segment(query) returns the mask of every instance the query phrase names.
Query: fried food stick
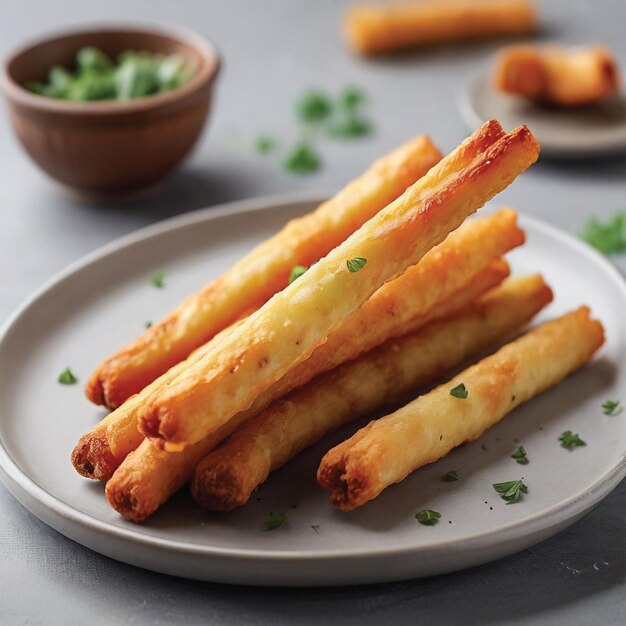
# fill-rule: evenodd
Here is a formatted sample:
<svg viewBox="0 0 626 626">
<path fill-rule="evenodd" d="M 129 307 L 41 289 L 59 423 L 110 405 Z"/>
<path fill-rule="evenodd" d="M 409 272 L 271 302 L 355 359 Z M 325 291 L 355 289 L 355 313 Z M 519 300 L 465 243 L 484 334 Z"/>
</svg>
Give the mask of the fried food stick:
<svg viewBox="0 0 626 626">
<path fill-rule="evenodd" d="M 488 122 L 449 156 L 444 159 L 395 201 L 376 215 L 351 236 L 247 319 L 215 349 L 189 368 L 165 390 L 154 394 L 140 410 L 140 430 L 167 451 L 176 451 L 196 442 L 215 431 L 240 411 L 249 408 L 255 398 L 302 361 L 381 286 L 400 275 L 494 195 L 505 188 L 538 158 L 539 146 L 527 127 L 523 126 L 504 136 L 473 159 L 470 164 L 448 176 L 441 175 L 475 144 L 484 146 L 494 122 Z"/>
<path fill-rule="evenodd" d="M 392 337 L 397 337 L 412 331 L 435 319 L 460 309 L 476 295 L 493 285 L 484 271 L 489 263 L 525 241 L 524 232 L 516 225 L 517 213 L 510 209 L 502 209 L 494 215 L 470 220 L 448 236 L 445 241 L 426 254 L 418 264 L 410 268 L 400 277 L 381 288 L 318 347 L 314 350 L 309 358 L 299 364 L 257 398 L 247 412 L 251 418 L 277 399 L 308 382 L 320 373 L 327 371 L 372 349 Z M 454 301 L 454 295 L 458 292 L 460 296 Z"/>
<path fill-rule="evenodd" d="M 420 2 L 389 4 L 373 6 L 355 6 L 348 11 L 344 25 L 344 32 L 349 46 L 354 52 L 367 55 L 388 52 L 405 48 L 435 44 L 450 41 L 477 39 L 496 36 L 526 34 L 535 30 L 537 18 L 531 0 L 481 0 L 425 0 Z"/>
<path fill-rule="evenodd" d="M 88 432 L 81 437 L 71 453 L 72 464 L 79 474 L 88 478 L 100 480 L 108 480 L 127 455 L 141 444 L 145 436 L 138 430 L 137 412 L 149 395 L 170 383 L 191 364 L 202 358 L 209 348 L 223 339 L 242 320 L 238 320 L 235 324 L 220 332 L 211 340 L 196 350 L 184 361 L 177 364 L 113 411 Z"/>
<path fill-rule="evenodd" d="M 179 452 L 170 453 L 157 449 L 147 439 L 121 463 L 106 486 L 106 495 L 112 507 L 129 520 L 140 522 L 147 518 L 177 490 L 190 480 L 198 461 L 235 430 L 258 413 L 251 409 L 239 413 L 214 433 Z M 499 258 L 470 278 L 468 283 L 446 300 L 433 305 L 430 315 L 417 315 L 415 323 L 416 328 L 429 319 L 451 315 L 465 308 L 480 295 L 501 282 L 508 274 L 508 264 Z M 275 387 L 274 394 L 267 392 L 260 406 L 264 408 L 274 400 L 284 395 L 283 387 Z M 400 293 L 402 289 L 401 278 L 394 281 Z M 308 373 L 312 379 L 315 371 L 309 368 Z M 421 302 L 417 297 L 415 304 Z M 293 388 L 287 387 L 288 392 Z"/>
<path fill-rule="evenodd" d="M 540 276 L 530 276 L 510 280 L 486 294 L 466 310 L 451 318 L 430 324 L 416 332 L 387 342 L 378 348 L 319 377 L 304 387 L 278 401 L 239 429 L 214 451 L 201 460 L 195 471 L 191 490 L 194 498 L 201 506 L 218 511 L 229 511 L 246 503 L 257 486 L 264 482 L 272 471 L 280 467 L 332 430 L 372 412 L 382 406 L 398 402 L 407 392 L 432 382 L 466 359 L 479 353 L 503 339 L 526 323 L 552 299 L 552 292 Z"/>
<path fill-rule="evenodd" d="M 419 136 L 378 160 L 363 174 L 349 184 L 333 198 L 320 205 L 315 211 L 289 222 L 279 233 L 262 243 L 222 275 L 188 298 L 160 322 L 156 323 L 140 337 L 104 361 L 93 373 L 86 386 L 87 397 L 95 403 L 115 408 L 143 388 L 240 317 L 245 311 L 258 308 L 287 285 L 290 270 L 297 264 L 308 266 L 324 256 L 429 170 L 442 156 L 427 136 Z"/>
<path fill-rule="evenodd" d="M 517 213 L 510 209 L 502 209 L 493 215 L 470 220 L 429 253 L 415 266 L 381 289 L 304 361 L 259 397 L 247 411 L 247 417 L 252 417 L 278 398 L 322 372 L 358 355 L 390 338 L 407 332 L 440 315 L 442 307 L 452 313 L 450 297 L 461 289 L 460 302 L 491 286 L 479 277 L 472 289 L 471 279 L 485 269 L 490 262 L 524 242 L 524 232 L 516 225 Z M 128 454 L 142 442 L 143 434 L 138 430 L 137 411 L 151 393 L 175 378 L 187 365 L 179 364 L 107 417 L 91 431 L 81 438 L 72 455 L 72 462 L 81 475 L 102 480 L 108 479 Z M 187 363 L 194 362 L 205 353 L 207 346 L 197 350 Z"/>
<path fill-rule="evenodd" d="M 497 90 L 524 97 L 535 102 L 561 107 L 568 107 L 586 105 L 606 98 L 617 91 L 619 80 L 619 71 L 612 53 L 607 48 L 598 46 L 594 47 L 568 49 L 558 46 L 542 46 L 520 45 L 505 48 L 500 54 L 495 67 L 494 82 Z"/>
<path fill-rule="evenodd" d="M 600 322 L 590 319 L 588 306 L 577 310 L 534 329 L 427 394 L 420 397 L 394 413 L 367 425 L 349 439 L 329 451 L 322 460 L 318 470 L 318 483 L 331 492 L 330 501 L 346 512 L 358 507 L 377 496 L 389 485 L 399 482 L 416 469 L 439 459 L 464 442 L 475 440 L 512 410 L 557 383 L 587 362 L 604 341 L 604 331 Z M 449 392 L 462 383 L 469 393 L 465 399 L 455 397 Z"/>
</svg>

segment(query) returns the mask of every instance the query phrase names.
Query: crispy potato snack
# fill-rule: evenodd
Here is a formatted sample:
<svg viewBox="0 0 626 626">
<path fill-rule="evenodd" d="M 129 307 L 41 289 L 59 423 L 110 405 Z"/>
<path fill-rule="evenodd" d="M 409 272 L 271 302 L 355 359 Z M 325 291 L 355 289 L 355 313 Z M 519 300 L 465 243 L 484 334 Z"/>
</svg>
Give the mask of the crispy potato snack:
<svg viewBox="0 0 626 626">
<path fill-rule="evenodd" d="M 95 370 L 87 384 L 86 394 L 93 402 L 115 408 L 143 388 L 240 317 L 247 310 L 257 308 L 286 286 L 291 269 L 298 264 L 308 266 L 325 255 L 422 176 L 441 159 L 441 155 L 427 136 L 420 136 L 403 145 L 377 161 L 363 174 L 335 196 L 307 215 L 290 221 L 280 232 L 257 247 L 221 276 L 187 299 L 167 317 L 155 324 L 136 340 L 107 359 Z"/>
<path fill-rule="evenodd" d="M 528 34 L 536 29 L 536 16 L 531 0 L 424 0 L 420 2 L 355 6 L 347 12 L 344 27 L 345 36 L 350 49 L 361 54 L 372 54 L 383 53 L 405 48 L 435 44 L 450 41 L 477 39 L 495 36 Z"/>
<path fill-rule="evenodd" d="M 562 107 L 568 107 L 586 105 L 604 99 L 617 91 L 619 80 L 619 71 L 612 53 L 607 48 L 598 46 L 582 49 L 566 49 L 559 46 L 542 46 L 520 45 L 505 48 L 500 54 L 495 68 L 494 81 L 496 89 L 537 102 Z"/>
<path fill-rule="evenodd" d="M 414 333 L 387 342 L 378 348 L 315 379 L 309 384 L 277 402 L 245 424 L 197 465 L 191 492 L 198 503 L 212 510 L 229 511 L 246 503 L 257 486 L 266 480 L 270 472 L 285 464 L 301 451 L 319 440 L 327 433 L 384 405 L 398 402 L 404 394 L 420 386 L 430 383 L 467 358 L 483 351 L 526 323 L 552 299 L 552 292 L 538 275 L 510 280 L 487 294 L 455 317 L 432 323 Z"/>
<path fill-rule="evenodd" d="M 462 443 L 476 439 L 516 407 L 557 383 L 587 362 L 604 341 L 604 331 L 600 322 L 590 319 L 588 307 L 582 308 L 540 326 L 459 374 L 449 381 L 392 414 L 369 424 L 349 439 L 331 450 L 324 456 L 318 470 L 318 483 L 331 492 L 331 501 L 342 510 L 351 510 L 374 498 L 388 486 L 400 481 L 417 468 L 440 458 Z M 452 396 L 450 391 L 461 384 L 465 385 L 469 395 L 464 399 Z"/>
<path fill-rule="evenodd" d="M 165 386 L 183 372 L 188 365 L 200 359 L 212 345 L 218 342 L 231 331 L 241 320 L 216 335 L 212 340 L 192 353 L 187 360 L 177 364 L 138 393 L 127 400 L 102 420 L 91 430 L 80 438 L 73 450 L 71 456 L 72 463 L 77 472 L 84 477 L 100 480 L 107 480 L 131 451 L 137 448 L 145 437 L 138 429 L 137 412 L 150 394 Z"/>
<path fill-rule="evenodd" d="M 107 484 L 106 493 L 110 504 L 125 517 L 133 521 L 141 521 L 148 517 L 178 489 L 190 480 L 197 462 L 241 425 L 252 418 L 272 401 L 292 390 L 292 386 L 274 386 L 263 395 L 262 401 L 258 403 L 261 408 L 256 409 L 257 403 L 251 409 L 239 413 L 213 434 L 179 452 L 171 453 L 159 450 L 146 439 L 133 453 L 128 455 Z M 430 319 L 448 316 L 462 309 L 478 296 L 499 283 L 508 275 L 508 265 L 503 260 L 496 260 L 476 274 L 462 289 L 457 291 L 447 300 L 438 302 L 428 316 L 417 316 L 415 323 L 415 328 Z M 310 367 L 305 373 L 312 378 L 316 373 Z"/>
<path fill-rule="evenodd" d="M 491 145 L 492 129 L 500 130 L 497 122 L 488 122 L 450 155 L 325 257 L 309 268 L 307 272 L 242 322 L 238 328 L 163 390 L 154 394 L 140 410 L 140 430 L 170 451 L 180 450 L 217 430 L 238 412 L 249 408 L 255 398 L 302 361 L 381 286 L 404 272 L 488 200 L 508 185 L 537 159 L 539 147 L 529 130 L 523 126 L 501 138 Z M 470 152 L 473 145 L 482 150 L 469 164 L 446 176 L 451 165 Z"/>
<path fill-rule="evenodd" d="M 292 390 L 303 385 L 319 374 L 374 348 L 390 338 L 408 333 L 435 319 L 454 313 L 505 277 L 497 269 L 487 267 L 490 262 L 515 247 L 524 243 L 524 232 L 516 225 L 517 213 L 510 209 L 502 209 L 494 215 L 469 221 L 448 236 L 445 241 L 426 254 L 418 264 L 410 268 L 401 276 L 380 289 L 319 346 L 313 352 L 310 357 L 295 367 L 256 399 L 248 411 L 250 418 L 276 400 Z"/>
<path fill-rule="evenodd" d="M 397 336 L 422 325 L 428 321 L 454 312 L 495 283 L 499 271 L 484 271 L 491 261 L 524 242 L 524 232 L 516 225 L 517 213 L 510 209 L 502 209 L 493 215 L 474 219 L 463 225 L 407 272 L 381 289 L 304 362 L 289 372 L 256 400 L 247 412 L 247 417 L 252 417 L 276 399 L 319 374 L 381 343 L 392 336 Z M 137 411 L 149 395 L 183 372 L 187 365 L 201 358 L 208 348 L 205 344 L 186 361 L 176 366 L 112 413 L 80 439 L 72 455 L 72 462 L 81 475 L 102 480 L 108 479 L 128 454 L 142 442 L 143 434 L 138 430 Z M 451 299 L 454 294 L 458 303 Z"/>
</svg>

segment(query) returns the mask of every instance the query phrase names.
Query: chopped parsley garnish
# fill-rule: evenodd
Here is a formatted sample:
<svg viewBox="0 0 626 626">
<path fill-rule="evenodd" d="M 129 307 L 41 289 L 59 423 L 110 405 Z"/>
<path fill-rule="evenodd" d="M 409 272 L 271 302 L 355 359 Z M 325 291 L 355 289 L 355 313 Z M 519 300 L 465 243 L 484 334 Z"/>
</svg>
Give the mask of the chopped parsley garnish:
<svg viewBox="0 0 626 626">
<path fill-rule="evenodd" d="M 528 487 L 524 484 L 522 480 L 516 480 L 500 483 L 496 483 L 492 485 L 495 491 L 499 493 L 502 499 L 509 503 L 519 502 L 523 494 L 528 494 Z"/>
<path fill-rule="evenodd" d="M 118 55 L 116 62 L 98 48 L 84 47 L 76 53 L 72 69 L 56 66 L 49 69 L 46 82 L 30 81 L 25 84 L 26 88 L 41 96 L 75 101 L 122 100 L 147 96 L 168 91 L 184 85 L 191 77 L 193 69 L 181 54 L 173 54 L 165 56 L 144 51 L 127 50 Z"/>
<path fill-rule="evenodd" d="M 287 521 L 288 517 L 286 513 L 278 512 L 270 512 L 267 520 L 265 524 L 265 530 L 268 531 L 274 530 L 280 527 Z"/>
<path fill-rule="evenodd" d="M 256 138 L 255 144 L 255 148 L 258 154 L 266 154 L 273 151 L 276 147 L 276 141 L 271 137 L 267 135 L 262 135 Z"/>
<path fill-rule="evenodd" d="M 339 97 L 339 105 L 344 109 L 348 111 L 353 111 L 366 100 L 364 93 L 359 89 L 353 86 L 344 88 Z"/>
<path fill-rule="evenodd" d="M 358 272 L 361 269 L 367 264 L 367 259 L 360 257 L 355 257 L 355 258 L 347 260 L 346 263 L 348 270 L 352 273 Z"/>
<path fill-rule="evenodd" d="M 352 138 L 361 137 L 370 134 L 372 130 L 372 126 L 370 122 L 363 118 L 352 115 L 344 117 L 329 125 L 327 131 L 328 135 L 333 138 Z"/>
<path fill-rule="evenodd" d="M 460 479 L 460 473 L 456 470 L 451 470 L 442 476 L 442 480 L 445 482 L 451 482 L 456 481 Z"/>
<path fill-rule="evenodd" d="M 622 411 L 619 407 L 620 403 L 619 401 L 608 400 L 602 404 L 603 413 L 607 415 L 615 415 Z"/>
<path fill-rule="evenodd" d="M 307 92 L 301 96 L 297 103 L 297 114 L 299 119 L 303 122 L 308 124 L 321 122 L 330 116 L 333 107 L 331 99 L 323 92 L 314 90 Z"/>
<path fill-rule="evenodd" d="M 345 138 L 355 138 L 364 136 L 370 134 L 372 130 L 372 124 L 360 114 L 358 110 L 360 106 L 365 100 L 365 96 L 361 91 L 354 87 L 348 87 L 343 90 L 339 97 L 335 115 L 330 120 L 326 130 L 327 134 L 332 138 L 338 139 Z"/>
<path fill-rule="evenodd" d="M 586 446 L 586 442 L 581 439 L 578 434 L 571 433 L 573 432 L 569 430 L 564 432 L 560 435 L 558 439 L 561 443 L 561 446 L 567 449 L 572 450 L 577 447 Z"/>
<path fill-rule="evenodd" d="M 145 322 L 145 328 L 148 329 L 153 325 L 153 322 L 149 320 Z"/>
<path fill-rule="evenodd" d="M 65 385 L 69 385 L 76 384 L 78 381 L 77 377 L 74 375 L 69 367 L 68 367 L 60 373 L 58 377 L 58 382 Z"/>
<path fill-rule="evenodd" d="M 312 524 L 311 527 L 315 533 L 319 535 L 320 534 L 319 532 L 320 526 L 317 524 Z"/>
<path fill-rule="evenodd" d="M 290 285 L 293 282 L 305 273 L 307 269 L 305 266 L 299 265 L 295 265 L 292 269 L 290 273 L 288 281 Z"/>
<path fill-rule="evenodd" d="M 527 459 L 527 454 L 523 446 L 519 446 L 510 456 L 514 459 L 520 464 L 528 464 L 529 462 L 528 457 Z"/>
<path fill-rule="evenodd" d="M 580 233 L 581 238 L 594 247 L 605 254 L 613 254 L 626 252 L 626 213 L 620 212 L 615 215 L 604 223 L 595 218 L 590 219 L 585 225 Z"/>
<path fill-rule="evenodd" d="M 463 383 L 461 383 L 450 390 L 450 395 L 456 398 L 462 399 L 466 399 L 469 393 L 467 389 Z"/>
<path fill-rule="evenodd" d="M 441 513 L 433 510 L 422 510 L 415 515 L 415 518 L 420 524 L 430 526 L 434 525 L 438 522 L 441 517 Z"/>
<path fill-rule="evenodd" d="M 309 174 L 319 169 L 323 163 L 318 151 L 318 145 L 324 135 L 333 139 L 351 139 L 371 134 L 373 127 L 371 121 L 361 111 L 363 105 L 367 100 L 363 92 L 356 87 L 350 86 L 343 89 L 338 96 L 334 97 L 319 89 L 312 89 L 302 93 L 295 103 L 296 120 L 300 128 L 300 141 L 286 151 L 278 151 L 278 142 L 272 137 L 264 134 L 257 137 L 255 141 L 255 149 L 258 154 L 278 153 L 284 167 L 291 172 L 298 174 Z"/>
<path fill-rule="evenodd" d="M 165 284 L 165 279 L 166 275 L 164 271 L 157 271 L 152 275 L 150 280 L 153 286 L 160 288 L 164 288 Z"/>
<path fill-rule="evenodd" d="M 293 173 L 300 174 L 309 173 L 317 170 L 320 166 L 321 162 L 319 157 L 311 145 L 305 142 L 301 142 L 295 145 L 287 156 L 284 162 L 285 168 Z"/>
</svg>

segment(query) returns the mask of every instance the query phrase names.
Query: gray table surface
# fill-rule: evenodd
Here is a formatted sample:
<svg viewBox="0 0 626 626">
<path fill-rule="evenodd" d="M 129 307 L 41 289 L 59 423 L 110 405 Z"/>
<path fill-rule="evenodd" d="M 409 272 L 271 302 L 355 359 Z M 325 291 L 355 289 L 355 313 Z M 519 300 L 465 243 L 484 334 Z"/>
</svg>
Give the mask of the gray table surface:
<svg viewBox="0 0 626 626">
<path fill-rule="evenodd" d="M 145 18 L 188 25 L 217 42 L 225 60 L 211 123 L 192 159 L 152 197 L 117 207 L 107 203 L 84 205 L 65 196 L 31 164 L 11 135 L 6 114 L 0 115 L 0 297 L 0 322 L 36 287 L 72 261 L 119 236 L 163 218 L 226 201 L 299 190 L 334 190 L 365 168 L 373 158 L 417 133 L 426 132 L 447 152 L 467 133 L 455 107 L 454 94 L 470 73 L 498 47 L 494 42 L 446 49 L 366 63 L 347 54 L 338 35 L 338 21 L 345 3 L 326 1 L 187 0 L 179 3 L 162 0 L 111 0 L 107 2 L 1 0 L 0 53 L 5 53 L 29 36 L 72 23 L 114 19 Z M 0 486 L 0 624 L 167 624 L 171 623 L 316 624 L 626 624 L 623 582 L 626 574 L 625 508 L 626 482 L 622 484 L 591 513 L 565 531 L 525 552 L 479 568 L 426 580 L 355 588 L 306 590 L 279 590 L 222 586 L 193 582 L 148 572 L 110 560 L 64 538 L 33 517 Z M 257 133 L 268 132 L 288 142 L 296 137 L 291 101 L 304 89 L 315 86 L 337 92 L 344 84 L 362 85 L 371 95 L 370 113 L 376 124 L 376 135 L 363 141 L 323 144 L 324 168 L 318 174 L 298 178 L 284 173 L 272 159 L 255 156 L 250 146 Z M 600 162 L 576 163 L 541 162 L 499 197 L 502 202 L 575 232 L 590 215 L 606 216 L 626 207 L 626 158 L 620 157 Z M 554 0 L 541 3 L 545 36 L 572 43 L 603 41 L 612 46 L 626 69 L 625 1 Z"/>
</svg>

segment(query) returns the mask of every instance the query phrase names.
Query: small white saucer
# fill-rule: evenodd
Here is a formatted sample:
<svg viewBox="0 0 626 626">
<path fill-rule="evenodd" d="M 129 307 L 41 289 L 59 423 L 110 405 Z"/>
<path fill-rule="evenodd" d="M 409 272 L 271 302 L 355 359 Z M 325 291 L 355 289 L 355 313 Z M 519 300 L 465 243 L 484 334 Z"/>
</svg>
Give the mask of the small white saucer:
<svg viewBox="0 0 626 626">
<path fill-rule="evenodd" d="M 471 129 L 475 129 L 488 119 L 497 119 L 507 130 L 525 123 L 540 142 L 542 155 L 554 158 L 592 158 L 614 155 L 626 151 L 626 90 L 624 86 L 616 96 L 594 106 L 572 109 L 552 109 L 535 105 L 520 98 L 497 92 L 493 87 L 490 67 L 463 85 L 457 96 L 457 105 L 464 120 Z"/>
</svg>

